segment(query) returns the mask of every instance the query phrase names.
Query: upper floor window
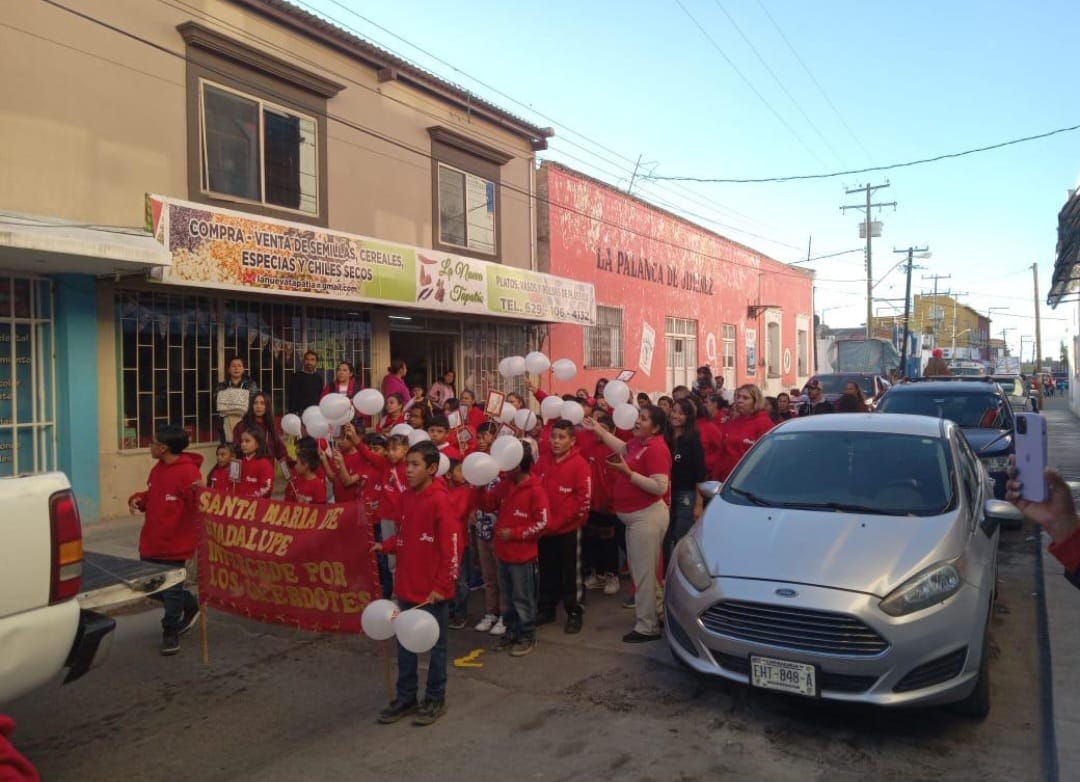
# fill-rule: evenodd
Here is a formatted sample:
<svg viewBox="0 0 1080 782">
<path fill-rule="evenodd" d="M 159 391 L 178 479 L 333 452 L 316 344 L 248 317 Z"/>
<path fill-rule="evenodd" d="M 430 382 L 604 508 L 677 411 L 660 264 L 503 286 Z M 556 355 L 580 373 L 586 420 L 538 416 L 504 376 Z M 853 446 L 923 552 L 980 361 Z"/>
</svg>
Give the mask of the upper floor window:
<svg viewBox="0 0 1080 782">
<path fill-rule="evenodd" d="M 266 101 L 204 80 L 200 82 L 202 155 L 202 189 L 208 196 L 242 200 L 314 215 L 319 213 L 319 181 L 316 124 L 315 119 Z"/>
<path fill-rule="evenodd" d="M 464 248 L 491 255 L 496 253 L 496 226 L 495 183 L 484 178 L 438 162 L 438 188 L 439 240 L 442 244 Z"/>
</svg>

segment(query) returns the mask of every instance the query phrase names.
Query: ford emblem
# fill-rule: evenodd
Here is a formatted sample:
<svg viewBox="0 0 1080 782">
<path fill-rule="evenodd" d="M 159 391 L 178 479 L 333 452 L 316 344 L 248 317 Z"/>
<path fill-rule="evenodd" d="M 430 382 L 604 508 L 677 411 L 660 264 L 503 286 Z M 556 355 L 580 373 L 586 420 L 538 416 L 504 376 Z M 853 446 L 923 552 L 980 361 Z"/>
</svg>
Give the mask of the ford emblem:
<svg viewBox="0 0 1080 782">
<path fill-rule="evenodd" d="M 789 598 L 797 597 L 799 593 L 796 590 L 788 588 L 780 588 L 775 590 L 774 594 L 780 597 Z"/>
</svg>

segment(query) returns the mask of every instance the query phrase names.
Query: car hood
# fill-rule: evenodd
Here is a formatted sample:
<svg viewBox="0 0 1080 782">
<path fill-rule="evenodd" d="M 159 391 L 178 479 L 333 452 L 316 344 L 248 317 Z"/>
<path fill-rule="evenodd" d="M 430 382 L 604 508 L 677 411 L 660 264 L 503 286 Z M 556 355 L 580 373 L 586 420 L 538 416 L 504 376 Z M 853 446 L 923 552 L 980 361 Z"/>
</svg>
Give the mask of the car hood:
<svg viewBox="0 0 1080 782">
<path fill-rule="evenodd" d="M 902 517 L 805 510 L 751 507 L 726 503 L 719 496 L 711 503 L 696 533 L 710 573 L 715 576 L 747 578 L 792 582 L 860 592 L 883 597 L 920 570 L 932 564 L 958 556 L 963 548 L 963 533 L 956 511 L 933 517 Z"/>
<path fill-rule="evenodd" d="M 978 428 L 962 428 L 965 437 L 978 457 L 982 457 L 1011 452 L 1012 435 L 1010 430 L 1005 430 Z"/>
</svg>

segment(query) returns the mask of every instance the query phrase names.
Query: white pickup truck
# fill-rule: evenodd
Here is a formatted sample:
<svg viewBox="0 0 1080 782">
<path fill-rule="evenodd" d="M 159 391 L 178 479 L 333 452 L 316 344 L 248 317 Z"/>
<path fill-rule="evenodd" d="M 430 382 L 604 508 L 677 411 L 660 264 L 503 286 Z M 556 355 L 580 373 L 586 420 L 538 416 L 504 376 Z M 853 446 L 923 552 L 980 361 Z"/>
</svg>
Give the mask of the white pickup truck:
<svg viewBox="0 0 1080 782">
<path fill-rule="evenodd" d="M 64 684 L 77 679 L 107 657 L 116 621 L 92 608 L 101 608 L 151 594 L 184 579 L 184 570 L 83 551 L 82 528 L 76 501 L 66 475 L 59 472 L 0 479 L 0 704 L 5 703 L 62 676 Z"/>
</svg>

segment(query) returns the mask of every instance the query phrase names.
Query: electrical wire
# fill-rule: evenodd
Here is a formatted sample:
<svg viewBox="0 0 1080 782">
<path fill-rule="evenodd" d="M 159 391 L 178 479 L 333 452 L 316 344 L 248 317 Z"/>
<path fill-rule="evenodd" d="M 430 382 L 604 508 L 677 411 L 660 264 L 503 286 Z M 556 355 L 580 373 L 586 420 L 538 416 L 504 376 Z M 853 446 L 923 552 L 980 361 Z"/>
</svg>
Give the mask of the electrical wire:
<svg viewBox="0 0 1080 782">
<path fill-rule="evenodd" d="M 762 270 L 760 264 L 745 263 L 729 258 L 707 254 L 695 249 L 588 213 L 572 205 L 559 203 L 546 197 L 542 197 L 509 183 L 501 182 L 500 187 L 506 191 L 518 193 L 526 199 L 531 199 L 658 244 L 687 252 L 697 257 L 759 272 L 806 279 L 805 272 L 797 269 L 788 270 L 786 264 L 752 250 L 764 260 L 772 262 L 781 268 Z M 201 68 L 249 88 L 256 92 L 298 107 L 316 115 L 324 114 L 327 118 L 357 132 L 368 135 L 390 145 L 415 154 L 430 161 L 437 159 L 429 152 L 388 136 L 359 123 L 299 102 L 293 97 L 274 92 L 264 84 L 248 81 L 204 63 L 199 62 Z M 186 55 L 81 11 L 70 8 L 55 0 L 38 0 L 43 3 L 142 44 L 159 52 L 185 62 L 190 62 Z M 735 244 L 739 244 L 723 237 L 716 237 Z"/>
<path fill-rule="evenodd" d="M 779 121 L 796 139 L 820 165 L 825 166 L 824 162 L 809 146 L 802 137 L 782 116 L 742 72 L 723 49 L 686 7 L 681 0 L 673 0 L 712 46 L 736 73 L 739 77 Z M 669 181 L 694 181 L 688 178 L 683 179 L 649 176 L 650 179 Z"/>
<path fill-rule="evenodd" d="M 765 183 L 780 183 L 793 181 L 816 180 L 832 178 L 849 175 L 885 171 L 910 167 L 963 157 L 1048 138 L 1058 135 L 1080 130 L 1080 123 L 1040 133 L 961 151 L 942 154 L 931 157 L 898 163 L 828 173 L 750 178 L 713 178 L 689 176 L 665 176 L 650 174 L 648 178 L 663 181 L 683 181 L 705 183 L 742 184 Z"/>
</svg>

